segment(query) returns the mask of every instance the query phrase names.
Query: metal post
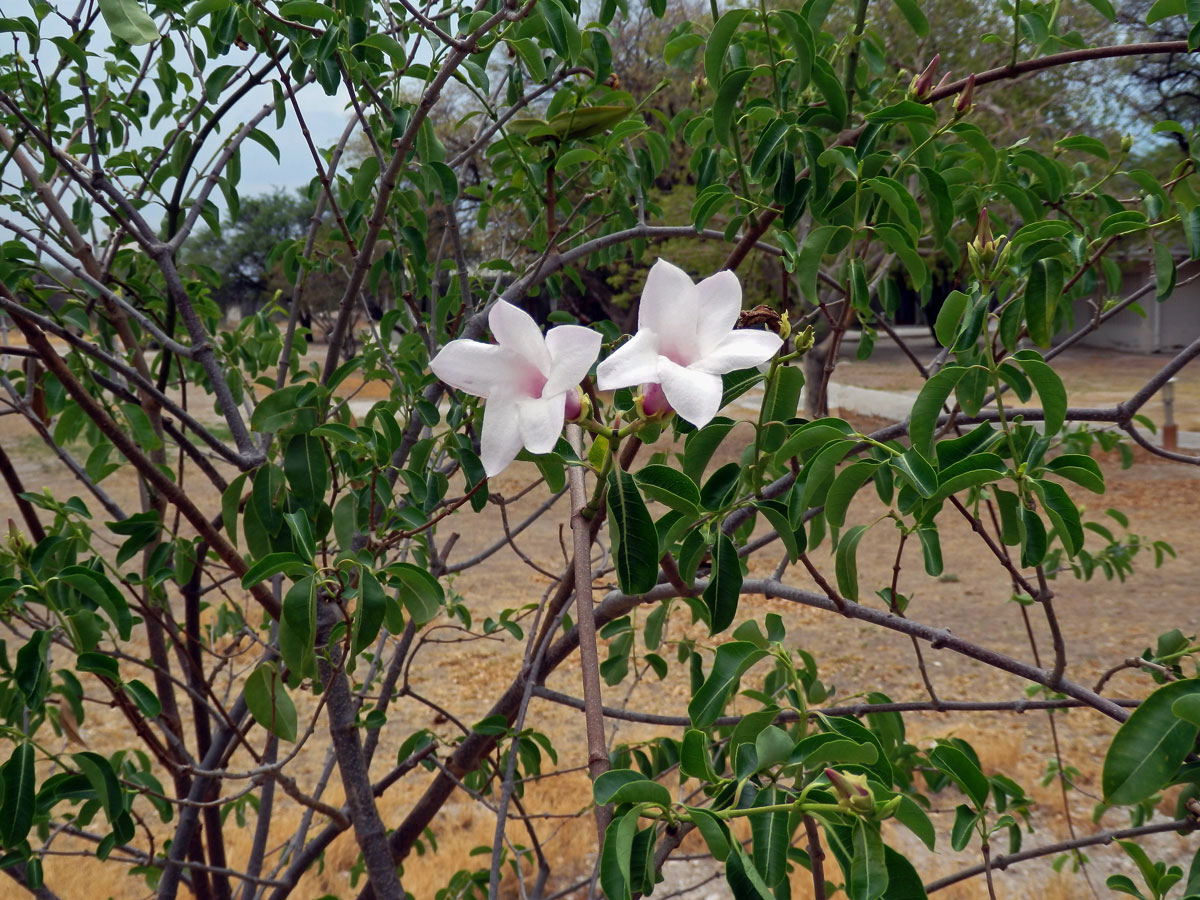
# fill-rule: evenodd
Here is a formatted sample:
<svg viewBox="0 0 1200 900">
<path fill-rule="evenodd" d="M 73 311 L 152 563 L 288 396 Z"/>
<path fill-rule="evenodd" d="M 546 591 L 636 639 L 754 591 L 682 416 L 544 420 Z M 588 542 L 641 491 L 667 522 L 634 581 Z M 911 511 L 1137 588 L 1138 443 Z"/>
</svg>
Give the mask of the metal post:
<svg viewBox="0 0 1200 900">
<path fill-rule="evenodd" d="M 1164 410 L 1164 424 L 1162 434 L 1162 445 L 1164 449 L 1174 451 L 1178 449 L 1178 441 L 1177 426 L 1175 422 L 1174 413 L 1175 388 L 1176 378 L 1170 378 L 1162 387 L 1162 398 Z"/>
</svg>

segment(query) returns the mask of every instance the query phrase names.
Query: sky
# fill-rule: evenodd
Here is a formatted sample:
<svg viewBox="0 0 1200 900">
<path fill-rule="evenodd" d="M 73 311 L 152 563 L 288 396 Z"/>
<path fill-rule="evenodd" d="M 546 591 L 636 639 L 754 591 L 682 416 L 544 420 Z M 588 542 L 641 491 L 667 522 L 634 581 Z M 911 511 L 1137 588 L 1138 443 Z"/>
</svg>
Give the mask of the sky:
<svg viewBox="0 0 1200 900">
<path fill-rule="evenodd" d="M 306 187 L 315 174 L 313 159 L 293 111 L 289 108 L 287 117 L 281 128 L 276 128 L 274 112 L 258 126 L 274 140 L 280 151 L 280 161 L 258 143 L 248 140 L 241 144 L 241 175 L 238 192 L 243 198 L 278 188 Z M 345 88 L 341 88 L 335 96 L 327 96 L 319 85 L 312 83 L 300 90 L 297 96 L 311 135 L 319 150 L 333 145 L 340 137 L 352 113 Z M 242 98 L 224 119 L 218 134 L 210 136 L 198 158 L 207 162 L 227 137 L 233 134 L 266 103 L 273 103 L 272 79 L 267 79 Z M 42 42 L 36 54 L 44 72 L 51 72 L 59 62 L 60 52 L 50 38 L 70 35 L 70 28 L 52 12 L 42 23 Z M 97 18 L 90 44 L 89 75 L 94 80 L 104 81 L 105 50 L 112 41 L 103 18 Z M 175 127 L 175 121 L 165 120 L 153 128 L 131 137 L 130 144 L 142 147 L 159 145 Z M 208 62 L 204 72 L 209 73 L 219 65 L 240 65 L 252 58 L 253 53 L 234 48 L 225 56 Z M 28 0 L 0 0 L 0 16 L 33 15 Z M 21 33 L 17 42 L 20 53 L 28 59 L 31 55 L 30 41 Z M 188 64 L 180 41 L 176 41 L 175 64 Z M 54 7 L 74 12 L 75 0 L 55 0 Z M 219 191 L 213 191 L 210 198 L 225 212 L 225 200 Z M 11 189 L 16 169 L 11 165 L 6 172 L 6 191 Z M 146 212 L 148 220 L 157 223 L 161 216 L 161 207 Z M 157 102 L 155 85 L 148 84 L 153 104 Z M 142 57 L 146 47 L 134 47 L 135 55 Z M 0 240 L 9 236 L 0 228 Z"/>
</svg>

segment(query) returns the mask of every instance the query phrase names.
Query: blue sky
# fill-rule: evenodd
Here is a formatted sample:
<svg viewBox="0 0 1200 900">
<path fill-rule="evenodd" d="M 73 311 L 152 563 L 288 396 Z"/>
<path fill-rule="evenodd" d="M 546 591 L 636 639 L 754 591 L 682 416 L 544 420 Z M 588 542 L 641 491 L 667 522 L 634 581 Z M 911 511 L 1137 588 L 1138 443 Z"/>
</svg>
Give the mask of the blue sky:
<svg viewBox="0 0 1200 900">
<path fill-rule="evenodd" d="M 258 126 L 274 140 L 280 151 L 279 163 L 262 145 L 248 140 L 241 145 L 241 165 L 240 196 L 246 197 L 279 187 L 294 188 L 306 186 L 315 174 L 313 159 L 291 108 L 282 128 L 276 128 L 274 113 L 270 115 Z M 329 147 L 339 139 L 352 113 L 344 87 L 337 95 L 327 96 L 318 84 L 310 84 L 297 95 L 311 135 L 319 150 Z M 206 163 L 227 137 L 233 134 L 266 103 L 273 103 L 273 89 L 269 78 L 250 91 L 224 119 L 218 134 L 210 136 L 198 159 Z M 59 60 L 60 50 L 48 38 L 70 35 L 70 30 L 64 22 L 52 13 L 42 23 L 42 42 L 36 54 L 44 72 L 52 72 Z M 98 18 L 90 44 L 89 71 L 91 78 L 102 82 L 105 78 L 103 49 L 112 42 L 103 18 Z M 144 147 L 161 143 L 176 124 L 171 121 L 162 121 L 155 128 L 131 137 L 131 143 Z M 204 72 L 209 73 L 218 65 L 240 65 L 251 59 L 253 54 L 235 47 L 225 56 L 207 63 Z M 21 0 L 0 0 L 0 15 L 33 15 L 31 5 L 25 9 L 17 8 Z M 29 42 L 22 33 L 4 37 L 18 37 L 19 52 L 28 59 L 32 54 Z M 175 65 L 189 65 L 180 41 L 176 41 Z M 11 165 L 5 173 L 8 190 L 12 187 L 17 167 Z M 76 0 L 62 0 L 57 6 L 65 10 L 74 10 Z M 225 201 L 218 190 L 210 198 L 224 210 Z M 146 47 L 135 47 L 135 55 L 142 56 Z M 157 222 L 158 215 L 148 211 L 147 218 Z M 153 97 L 155 86 L 148 84 Z"/>
</svg>

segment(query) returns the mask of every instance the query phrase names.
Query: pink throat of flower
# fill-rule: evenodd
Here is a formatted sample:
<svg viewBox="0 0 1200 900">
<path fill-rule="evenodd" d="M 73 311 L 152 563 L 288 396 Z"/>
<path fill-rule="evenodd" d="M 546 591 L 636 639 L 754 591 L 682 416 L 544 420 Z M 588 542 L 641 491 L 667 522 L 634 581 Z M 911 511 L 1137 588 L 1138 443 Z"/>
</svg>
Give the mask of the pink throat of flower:
<svg viewBox="0 0 1200 900">
<path fill-rule="evenodd" d="M 527 398 L 540 399 L 543 394 L 547 379 L 536 366 L 530 363 L 524 363 L 518 383 L 519 389 Z"/>
</svg>

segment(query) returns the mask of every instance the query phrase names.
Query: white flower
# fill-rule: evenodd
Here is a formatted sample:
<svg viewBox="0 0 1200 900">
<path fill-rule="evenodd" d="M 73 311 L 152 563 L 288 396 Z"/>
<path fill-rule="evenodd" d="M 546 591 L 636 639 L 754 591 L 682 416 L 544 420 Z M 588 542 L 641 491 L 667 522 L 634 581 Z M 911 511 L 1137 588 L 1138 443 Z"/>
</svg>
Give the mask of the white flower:
<svg viewBox="0 0 1200 900">
<path fill-rule="evenodd" d="M 723 387 L 720 375 L 764 362 L 778 352 L 783 342 L 776 334 L 760 330 L 733 330 L 742 306 L 741 286 L 734 272 L 724 270 L 696 284 L 679 268 L 660 258 L 651 269 L 642 294 L 636 335 L 600 364 L 597 371 L 599 389 L 606 390 L 642 384 L 658 384 L 667 401 L 683 418 L 698 428 L 708 423 L 719 410 Z M 648 399 L 657 392 L 647 392 Z"/>
<path fill-rule="evenodd" d="M 481 457 L 487 476 L 494 476 L 509 465 L 523 446 L 534 454 L 552 451 L 562 430 L 565 415 L 578 416 L 579 402 L 577 387 L 598 356 L 601 340 L 599 334 L 581 326 L 565 325 L 552 328 L 544 336 L 529 314 L 502 300 L 491 307 L 488 322 L 497 344 L 460 339 L 449 342 L 430 362 L 431 370 L 444 382 L 467 393 L 486 399 L 481 438 Z"/>
</svg>

